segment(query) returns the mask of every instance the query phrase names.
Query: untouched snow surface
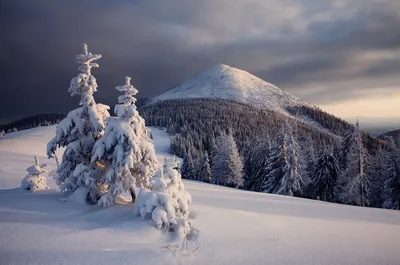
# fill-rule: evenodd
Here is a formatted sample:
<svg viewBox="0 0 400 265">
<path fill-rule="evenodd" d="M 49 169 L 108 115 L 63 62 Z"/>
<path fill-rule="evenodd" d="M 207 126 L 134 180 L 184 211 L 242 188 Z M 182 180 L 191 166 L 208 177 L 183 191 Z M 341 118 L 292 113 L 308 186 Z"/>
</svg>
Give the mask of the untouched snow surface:
<svg viewBox="0 0 400 265">
<path fill-rule="evenodd" d="M 0 142 L 0 264 L 201 264 L 257 264 L 292 265 L 296 264 L 319 265 L 331 264 L 346 265 L 352 264 L 369 265 L 400 264 L 400 212 L 380 209 L 362 208 L 266 194 L 248 192 L 201 183 L 186 181 L 185 184 L 193 199 L 192 209 L 197 217 L 191 222 L 201 232 L 197 242 L 189 242 L 189 249 L 200 248 L 190 255 L 174 254 L 162 248 L 164 244 L 160 238 L 163 234 L 155 228 L 152 220 L 143 220 L 133 217 L 132 205 L 119 205 L 105 209 L 95 206 L 91 206 L 72 200 L 65 202 L 58 200 L 61 196 L 52 179 L 48 179 L 49 190 L 34 193 L 19 189 L 20 182 L 26 174 L 25 170 L 33 161 L 33 155 L 39 155 L 40 161 L 47 164 L 50 172 L 55 166 L 54 160 L 48 161 L 44 155 L 47 143 L 55 134 L 55 125 L 7 134 Z M 169 139 L 165 132 L 154 128 L 152 130 L 158 157 L 162 161 L 169 149 Z"/>
<path fill-rule="evenodd" d="M 226 99 L 248 104 L 255 107 L 264 108 L 283 113 L 286 113 L 286 106 L 300 106 L 305 105 L 309 106 L 309 104 L 269 83 L 245 71 L 222 64 L 219 64 L 197 75 L 196 77 L 176 86 L 162 94 L 152 99 L 152 103 L 165 100 L 176 99 L 199 98 L 211 98 Z"/>
</svg>

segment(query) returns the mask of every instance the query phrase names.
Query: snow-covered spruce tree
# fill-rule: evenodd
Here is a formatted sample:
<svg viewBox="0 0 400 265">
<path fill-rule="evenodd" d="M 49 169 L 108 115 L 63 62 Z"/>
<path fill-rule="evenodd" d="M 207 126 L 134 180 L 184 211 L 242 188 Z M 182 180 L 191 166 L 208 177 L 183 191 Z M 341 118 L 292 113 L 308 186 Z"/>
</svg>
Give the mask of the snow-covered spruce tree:
<svg viewBox="0 0 400 265">
<path fill-rule="evenodd" d="M 47 144 L 47 154 L 49 158 L 53 156 L 58 147 L 65 147 L 65 151 L 62 157 L 62 161 L 59 168 L 59 173 L 56 181 L 60 188 L 64 192 L 70 192 L 74 191 L 79 187 L 83 187 L 88 188 L 91 199 L 95 198 L 97 193 L 97 179 L 102 172 L 102 168 L 89 166 L 91 159 L 92 150 L 96 140 L 100 138 L 103 132 L 105 119 L 109 116 L 109 106 L 101 104 L 96 104 L 93 97 L 93 93 L 97 91 L 98 86 L 95 78 L 91 73 L 91 69 L 99 66 L 95 61 L 101 58 L 101 55 L 88 52 L 86 44 L 83 44 L 83 53 L 76 56 L 77 61 L 80 73 L 72 79 L 68 91 L 72 96 L 77 95 L 81 96 L 80 103 L 81 107 L 71 111 L 58 125 L 56 131 L 56 136 Z"/>
<path fill-rule="evenodd" d="M 3 130 L 1 130 L 0 133 L 0 139 L 5 135 L 5 131 Z"/>
<path fill-rule="evenodd" d="M 245 163 L 246 175 L 244 189 L 261 192 L 262 190 L 262 186 L 264 178 L 267 172 L 266 171 L 269 155 L 270 146 L 269 137 L 267 134 L 267 140 L 262 139 L 254 145 L 248 154 Z"/>
<path fill-rule="evenodd" d="M 148 217 L 152 218 L 158 228 L 164 226 L 169 229 L 167 230 L 171 240 L 183 240 L 192 232 L 190 224 L 188 221 L 189 213 L 189 206 L 192 200 L 191 196 L 185 189 L 182 181 L 181 176 L 177 170 L 178 166 L 175 158 L 168 159 L 165 159 L 163 168 L 150 178 L 150 190 L 146 189 L 142 189 L 138 195 L 135 207 L 135 215 L 144 218 Z M 180 223 L 185 223 L 188 225 L 185 231 L 180 230 Z"/>
<path fill-rule="evenodd" d="M 205 151 L 205 152 L 202 159 L 200 164 L 199 167 L 197 175 L 197 180 L 200 181 L 210 183 L 211 181 L 211 170 L 208 155 L 207 151 Z"/>
<path fill-rule="evenodd" d="M 311 180 L 314 170 L 314 165 L 316 164 L 316 160 L 318 159 L 314 145 L 313 139 L 309 136 L 308 136 L 303 144 L 303 145 L 300 152 L 301 154 L 300 158 L 301 164 L 301 175 L 305 184 L 305 186 L 309 186 L 311 184 Z"/>
<path fill-rule="evenodd" d="M 334 190 L 336 183 L 338 177 L 340 173 L 340 171 L 337 160 L 329 149 L 330 148 L 325 148 L 317 160 L 313 171 L 311 175 L 311 183 L 309 189 L 309 195 L 313 198 L 318 198 L 321 200 L 330 202 L 334 201 Z"/>
<path fill-rule="evenodd" d="M 180 169 L 182 177 L 186 179 L 192 180 L 196 179 L 196 172 L 192 154 L 191 149 L 189 149 L 187 153 L 184 157 L 181 169 Z"/>
<path fill-rule="evenodd" d="M 368 173 L 370 165 L 369 154 L 363 145 L 360 130 L 357 122 L 354 130 L 355 134 L 348 143 L 350 146 L 347 156 L 346 168 L 341 173 L 338 179 L 337 185 L 335 189 L 335 194 L 340 203 L 351 204 L 361 206 L 369 206 L 370 192 L 370 177 Z"/>
<path fill-rule="evenodd" d="M 46 172 L 46 164 L 40 164 L 38 159 L 35 155 L 34 160 L 35 158 L 35 165 L 32 166 L 27 168 L 28 175 L 22 180 L 21 184 L 21 188 L 23 189 L 30 190 L 34 192 L 39 190 L 48 189 L 46 177 L 42 174 Z"/>
<path fill-rule="evenodd" d="M 118 117 L 109 117 L 106 122 L 106 127 L 103 135 L 95 144 L 91 161 L 92 165 L 98 164 L 102 166 L 105 172 L 100 181 L 107 186 L 107 192 L 99 199 L 99 204 L 103 206 L 108 206 L 114 204 L 117 196 L 130 191 L 134 200 L 135 195 L 133 187 L 145 188 L 149 188 L 149 178 L 155 172 L 157 165 L 157 159 L 155 153 L 154 146 L 151 141 L 144 120 L 137 111 L 135 106 L 136 98 L 133 97 L 139 92 L 130 83 L 131 78 L 126 76 L 125 85 L 116 87 L 117 90 L 125 93 L 117 98 L 120 104 L 116 105 L 114 111 Z"/>
<path fill-rule="evenodd" d="M 388 169 L 390 168 L 390 151 L 379 147 L 376 153 L 372 159 L 371 172 L 371 195 L 370 202 L 371 206 L 376 207 L 382 207 L 384 200 L 384 196 L 385 182 L 389 177 L 388 173 L 389 173 Z"/>
<path fill-rule="evenodd" d="M 389 149 L 387 152 L 386 169 L 386 179 L 384 183 L 384 188 L 382 196 L 383 198 L 383 207 L 389 209 L 393 209 L 400 210 L 400 150 L 396 148 L 393 139 L 388 139 Z"/>
<path fill-rule="evenodd" d="M 359 132 L 359 125 L 357 120 L 356 126 L 352 126 L 347 130 L 346 130 L 341 142 L 340 146 L 339 155 L 338 162 L 339 160 L 339 165 L 341 170 L 345 170 L 346 169 L 349 162 L 349 158 L 348 157 L 351 151 L 352 145 L 352 144 L 358 136 Z"/>
<path fill-rule="evenodd" d="M 228 134 L 223 133 L 217 138 L 216 145 L 216 149 L 214 152 L 213 160 L 213 164 L 211 168 L 212 182 L 219 185 L 223 185 L 233 187 L 238 187 L 242 186 L 244 181 L 243 168 L 243 164 L 242 159 L 239 153 L 234 139 L 232 133 Z"/>
<path fill-rule="evenodd" d="M 267 169 L 268 172 L 264 179 L 264 192 L 271 193 L 293 196 L 300 196 L 303 194 L 304 184 L 303 180 L 300 174 L 299 153 L 299 147 L 296 141 L 291 128 L 289 124 L 286 124 L 286 128 L 282 129 L 281 134 L 277 140 L 277 145 L 272 151 L 268 162 Z"/>
</svg>

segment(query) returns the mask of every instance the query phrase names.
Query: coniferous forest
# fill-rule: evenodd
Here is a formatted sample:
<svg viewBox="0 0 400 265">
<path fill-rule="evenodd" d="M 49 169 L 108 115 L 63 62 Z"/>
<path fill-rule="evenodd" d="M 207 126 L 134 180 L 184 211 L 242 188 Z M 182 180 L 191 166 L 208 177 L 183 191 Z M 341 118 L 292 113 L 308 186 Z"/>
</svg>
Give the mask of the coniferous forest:
<svg viewBox="0 0 400 265">
<path fill-rule="evenodd" d="M 352 125 L 317 108 L 303 107 L 288 108 L 289 115 L 268 110 L 254 108 L 246 104 L 220 99 L 184 99 L 163 101 L 142 106 L 139 111 L 149 126 L 165 127 L 171 138 L 171 152 L 183 158 L 181 173 L 184 178 L 260 192 L 272 193 L 367 207 L 382 207 L 390 209 L 400 209 L 400 163 L 399 148 L 391 137 L 381 140 L 372 137 L 360 130 L 358 124 Z"/>
</svg>

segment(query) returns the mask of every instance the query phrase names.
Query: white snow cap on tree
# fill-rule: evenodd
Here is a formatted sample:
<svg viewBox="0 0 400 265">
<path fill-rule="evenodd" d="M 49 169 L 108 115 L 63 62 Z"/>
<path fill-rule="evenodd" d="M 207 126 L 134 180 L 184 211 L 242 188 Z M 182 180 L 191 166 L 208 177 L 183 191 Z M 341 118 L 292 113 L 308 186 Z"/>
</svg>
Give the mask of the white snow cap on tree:
<svg viewBox="0 0 400 265">
<path fill-rule="evenodd" d="M 135 96 L 138 92 L 139 91 L 130 84 L 131 78 L 127 76 L 126 78 L 125 76 L 125 85 L 121 86 L 116 86 L 117 91 L 125 92 L 125 94 L 118 97 L 118 103 L 120 103 L 121 104 L 116 105 L 114 111 L 118 117 L 123 118 L 130 117 L 134 115 L 134 110 L 136 110 L 136 106 L 133 104 L 135 104 L 137 100 L 132 96 Z"/>
<path fill-rule="evenodd" d="M 91 74 L 91 70 L 93 67 L 98 68 L 99 66 L 98 64 L 93 62 L 103 57 L 99 54 L 93 54 L 88 52 L 88 48 L 86 44 L 82 44 L 83 48 L 83 53 L 76 56 L 77 63 L 81 64 L 78 69 L 81 73 L 79 74 L 71 80 L 70 88 L 67 90 L 71 93 L 71 97 L 77 94 L 82 96 L 79 105 L 90 105 L 94 104 L 93 93 L 97 91 L 98 86 L 95 78 Z"/>
<path fill-rule="evenodd" d="M 32 166 L 27 168 L 28 175 L 22 180 L 21 184 L 21 188 L 24 189 L 34 191 L 34 192 L 39 190 L 48 189 L 46 177 L 42 175 L 42 174 L 46 172 L 46 164 L 39 164 L 39 160 L 36 156 L 34 157 L 35 161 L 35 165 Z"/>
</svg>

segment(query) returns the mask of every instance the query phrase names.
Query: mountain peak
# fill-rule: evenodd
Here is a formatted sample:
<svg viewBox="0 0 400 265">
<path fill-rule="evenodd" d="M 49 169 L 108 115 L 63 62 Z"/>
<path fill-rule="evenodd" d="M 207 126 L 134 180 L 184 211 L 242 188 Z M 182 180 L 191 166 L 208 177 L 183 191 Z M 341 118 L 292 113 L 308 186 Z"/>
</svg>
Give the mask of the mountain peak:
<svg viewBox="0 0 400 265">
<path fill-rule="evenodd" d="M 243 70 L 239 69 L 220 63 L 200 73 L 193 78 L 186 81 L 176 86 L 151 100 L 152 103 L 159 101 L 174 99 L 203 98 L 210 98 L 231 100 L 251 105 L 258 108 L 268 109 L 286 113 L 287 106 L 302 105 L 308 105 L 307 103 L 292 95 L 283 91 L 274 85 L 263 80 Z"/>
</svg>

